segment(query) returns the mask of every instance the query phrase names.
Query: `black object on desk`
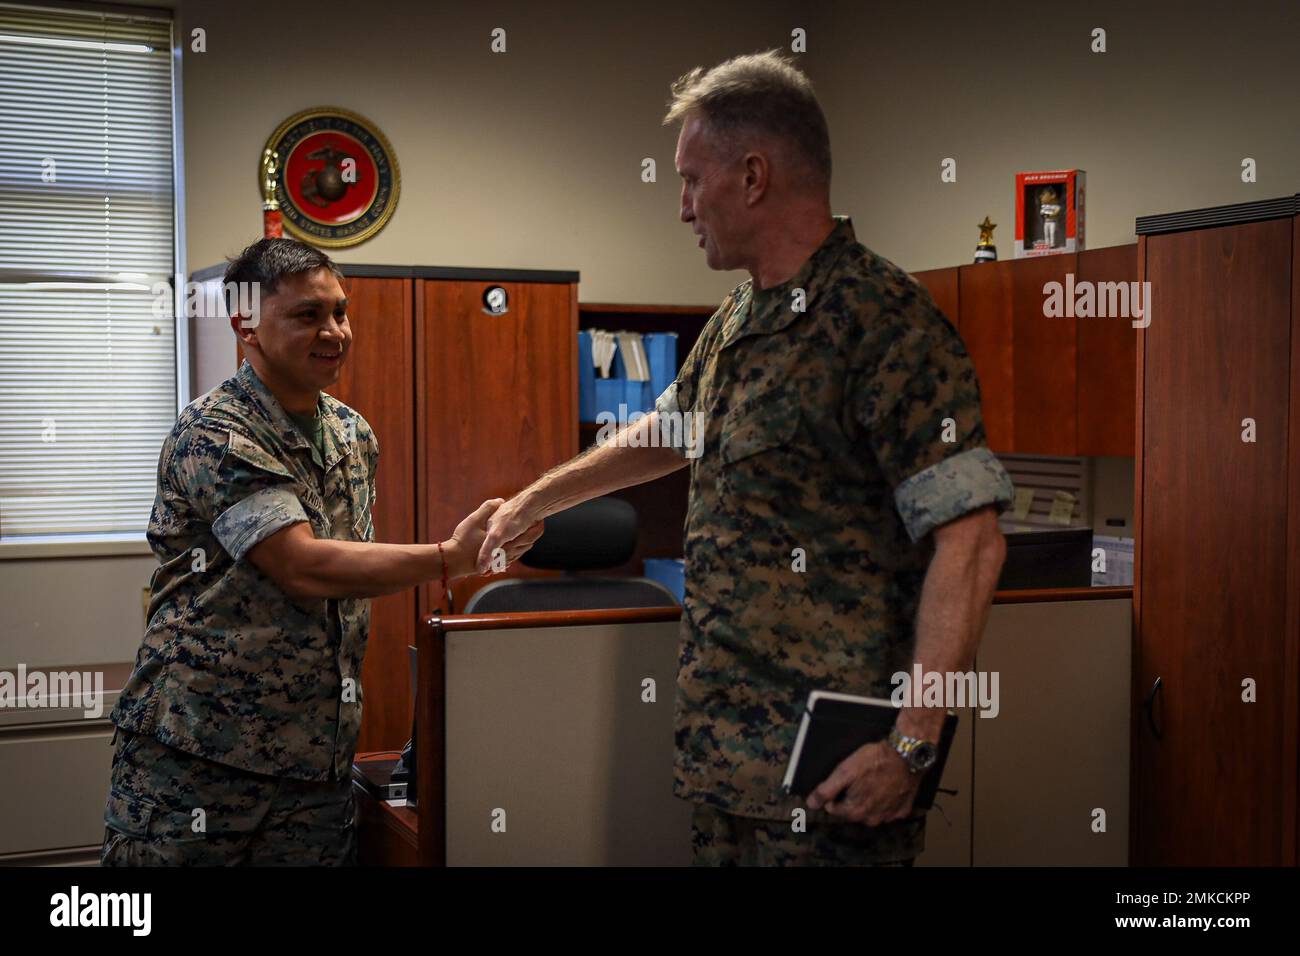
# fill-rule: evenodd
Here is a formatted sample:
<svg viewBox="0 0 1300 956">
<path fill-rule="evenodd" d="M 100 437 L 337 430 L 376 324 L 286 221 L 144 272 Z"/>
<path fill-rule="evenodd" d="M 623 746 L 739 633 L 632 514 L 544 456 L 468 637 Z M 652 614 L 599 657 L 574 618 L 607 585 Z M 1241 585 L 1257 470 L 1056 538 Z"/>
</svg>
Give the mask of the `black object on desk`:
<svg viewBox="0 0 1300 956">
<path fill-rule="evenodd" d="M 1091 527 L 1034 529 L 1023 531 L 1008 531 L 1003 528 L 1008 550 L 997 586 L 997 590 L 1070 587 L 1090 587 L 1092 583 L 1091 561 L 1093 533 Z"/>
</svg>

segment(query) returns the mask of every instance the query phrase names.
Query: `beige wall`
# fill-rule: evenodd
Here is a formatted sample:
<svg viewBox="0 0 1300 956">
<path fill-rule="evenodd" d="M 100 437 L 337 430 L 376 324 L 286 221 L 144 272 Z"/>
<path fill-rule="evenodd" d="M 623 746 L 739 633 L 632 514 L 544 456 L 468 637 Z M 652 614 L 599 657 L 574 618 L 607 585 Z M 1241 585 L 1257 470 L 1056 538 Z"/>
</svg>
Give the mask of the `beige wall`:
<svg viewBox="0 0 1300 956">
<path fill-rule="evenodd" d="M 402 194 L 395 217 L 378 237 L 337 255 L 344 262 L 579 269 L 582 301 L 713 303 L 745 276 L 710 273 L 678 214 L 678 183 L 673 170 L 675 131 L 659 125 L 669 82 L 687 68 L 760 48 L 787 45 L 794 26 L 808 30 L 808 52 L 799 59 L 815 79 L 829 119 L 835 159 L 834 209 L 853 216 L 861 240 L 910 271 L 969 262 L 984 214 L 1000 224 L 995 235 L 1002 257 L 1012 256 L 1015 172 L 1075 166 L 1087 170 L 1087 242 L 1094 247 L 1132 242 L 1137 215 L 1280 196 L 1300 190 L 1300 127 L 1281 116 L 1282 90 L 1295 92 L 1294 59 L 1300 4 L 1277 3 L 1228 8 L 1203 0 L 1185 4 L 952 2 L 891 4 L 766 2 L 679 4 L 396 2 L 370 5 L 359 21 L 351 4 L 283 0 L 269 18 L 262 4 L 245 0 L 177 0 L 181 28 L 207 30 L 208 51 L 183 60 L 189 267 L 212 265 L 257 236 L 260 225 L 256 162 L 265 139 L 283 118 L 304 107 L 333 103 L 366 114 L 386 132 L 402 164 Z M 234 365 L 228 330 L 202 329 L 196 394 L 216 383 Z M 491 54 L 488 33 L 497 26 L 507 29 L 508 53 Z M 1240 182 L 1240 161 L 1248 155 L 1259 163 L 1258 183 Z M 1091 29 L 1106 28 L 1108 52 L 1089 52 Z M 640 182 L 642 158 L 657 160 L 658 182 Z M 940 182 L 940 162 L 957 160 L 957 183 Z M 297 29 L 306 38 L 298 47 L 286 37 Z"/>
<path fill-rule="evenodd" d="M 679 189 L 672 167 L 675 132 L 659 125 L 669 81 L 693 65 L 787 42 L 793 26 L 808 29 L 809 52 L 802 61 L 817 82 L 830 121 L 836 166 L 834 209 L 852 214 L 863 241 L 909 270 L 966 262 L 977 236 L 974 224 L 989 213 L 1003 256 L 1011 255 L 1012 175 L 1025 169 L 1074 165 L 1088 169 L 1089 244 L 1132 242 L 1135 215 L 1279 196 L 1300 190 L 1300 127 L 1292 120 L 1298 4 L 1118 4 L 1008 3 L 887 4 L 770 2 L 509 4 L 276 2 L 177 0 L 179 27 L 207 30 L 207 52 L 184 57 L 187 253 L 190 269 L 216 263 L 255 237 L 261 227 L 255 165 L 265 138 L 283 118 L 310 105 L 335 104 L 369 115 L 393 141 L 404 177 L 397 215 L 380 236 L 338 257 L 352 262 L 577 269 L 584 301 L 714 303 L 744 276 L 710 273 L 677 214 Z M 56 563 L 3 562 L 0 605 L 24 608 L 5 617 L 5 647 L 50 664 L 106 659 L 99 646 L 126 657 L 140 638 L 135 622 L 152 558 L 92 560 L 97 599 L 83 600 L 86 579 Z M 206 328 L 197 394 L 234 369 L 231 333 Z M 1110 53 L 1087 53 L 1087 33 L 1097 24 L 1108 29 Z M 1242 185 L 1237 166 L 1244 155 L 1259 160 L 1259 184 Z M 508 30 L 508 54 L 488 53 L 488 32 L 498 25 Z M 948 155 L 958 159 L 958 183 L 939 183 L 939 162 Z M 640 182 L 640 159 L 657 159 L 658 183 Z M 1046 62 L 1056 71 L 1048 81 L 1036 79 Z"/>
<path fill-rule="evenodd" d="M 860 240 L 910 271 L 970 262 L 984 214 L 999 224 L 994 236 L 1001 258 L 1013 257 L 1015 172 L 1079 167 L 1087 171 L 1087 245 L 1098 248 L 1135 241 L 1136 216 L 1285 196 L 1300 191 L 1300 125 L 1295 122 L 1300 4 L 1292 2 L 1045 2 L 835 3 L 816 7 L 829 12 L 809 44 L 831 130 L 835 164 L 833 195 L 836 211 L 853 213 Z M 1258 182 L 1249 186 L 1240 180 L 1242 157 L 1258 161 Z M 1095 26 L 1107 30 L 1107 53 L 1090 53 L 1090 35 Z M 957 182 L 940 182 L 940 164 L 947 156 L 957 160 Z"/>
<path fill-rule="evenodd" d="M 256 235 L 260 225 L 255 165 L 264 140 L 282 118 L 306 106 L 336 103 L 368 115 L 388 134 L 402 163 L 403 191 L 397 214 L 380 236 L 339 256 L 343 261 L 580 269 L 586 301 L 712 302 L 744 276 L 711 275 L 677 215 L 678 184 L 671 166 L 676 134 L 659 123 L 669 81 L 690 66 L 789 41 L 791 27 L 806 28 L 810 50 L 800 61 L 815 78 L 830 122 L 836 163 L 835 210 L 854 215 L 864 241 L 911 270 L 968 262 L 983 214 L 994 217 L 1002 256 L 1011 256 L 1014 172 L 1075 166 L 1087 169 L 1089 245 L 1130 243 L 1137 215 L 1273 197 L 1300 191 L 1300 127 L 1284 114 L 1297 89 L 1294 68 L 1300 4 L 1131 3 L 859 3 L 733 2 L 682 4 L 392 2 L 369 5 L 359 20 L 353 4 L 280 0 L 269 18 L 263 4 L 246 0 L 181 0 L 180 25 L 207 29 L 208 52 L 186 56 L 184 72 L 190 267 L 212 264 Z M 490 54 L 487 34 L 496 25 L 508 30 L 509 53 Z M 1240 182 L 1240 160 L 1249 155 L 1259 162 L 1259 182 Z M 958 160 L 958 182 L 941 184 L 938 164 L 947 156 Z M 641 158 L 658 160 L 659 182 L 640 182 Z M 1090 53 L 1089 32 L 1105 27 L 1109 52 Z M 286 37 L 298 24 L 305 39 L 298 53 Z M 344 28 L 329 29 L 332 9 Z"/>
<path fill-rule="evenodd" d="M 687 4 L 398 2 L 357 5 L 297 0 L 276 3 L 270 23 L 261 2 L 183 2 L 181 25 L 207 29 L 208 53 L 186 57 L 184 74 L 190 267 L 212 264 L 261 231 L 256 169 L 263 143 L 280 121 L 302 108 L 330 104 L 356 110 L 377 123 L 396 149 L 403 177 L 397 214 L 379 236 L 339 255 L 340 261 L 582 270 L 584 299 L 656 302 L 715 302 L 741 278 L 709 274 L 686 226 L 677 220 L 679 182 L 673 170 L 675 131 L 660 125 L 670 81 L 695 64 L 781 43 L 789 34 L 793 4 L 766 2 Z M 489 34 L 498 25 L 507 31 L 508 53 L 490 53 Z M 644 156 L 657 160 L 658 181 L 648 185 L 639 178 Z M 303 24 L 303 52 L 291 53 L 286 37 L 295 24 Z"/>
</svg>

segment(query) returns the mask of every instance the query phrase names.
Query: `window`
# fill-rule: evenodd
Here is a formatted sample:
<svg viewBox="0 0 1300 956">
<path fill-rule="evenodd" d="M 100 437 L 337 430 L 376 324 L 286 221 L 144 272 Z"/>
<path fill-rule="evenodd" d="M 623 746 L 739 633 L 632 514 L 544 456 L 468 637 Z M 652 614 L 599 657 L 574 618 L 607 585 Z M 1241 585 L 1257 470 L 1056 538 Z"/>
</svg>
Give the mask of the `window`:
<svg viewBox="0 0 1300 956">
<path fill-rule="evenodd" d="M 174 178 L 172 23 L 151 11 L 127 14 L 0 4 L 0 541 L 48 535 L 79 536 L 144 532 L 154 498 L 158 452 L 176 417 L 178 399 L 176 322 L 170 281 L 177 272 Z"/>
</svg>

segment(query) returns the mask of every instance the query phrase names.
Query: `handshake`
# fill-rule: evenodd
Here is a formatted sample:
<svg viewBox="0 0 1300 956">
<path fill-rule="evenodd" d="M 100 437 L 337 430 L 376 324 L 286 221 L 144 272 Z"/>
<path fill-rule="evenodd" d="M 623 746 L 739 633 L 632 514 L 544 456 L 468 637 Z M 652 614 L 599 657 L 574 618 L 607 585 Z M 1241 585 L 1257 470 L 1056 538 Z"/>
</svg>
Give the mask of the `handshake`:
<svg viewBox="0 0 1300 956">
<path fill-rule="evenodd" d="M 543 531 L 542 516 L 530 514 L 521 494 L 507 501 L 500 498 L 488 499 L 457 525 L 450 540 L 445 544 L 448 579 L 476 574 L 501 573 L 532 547 Z"/>
</svg>

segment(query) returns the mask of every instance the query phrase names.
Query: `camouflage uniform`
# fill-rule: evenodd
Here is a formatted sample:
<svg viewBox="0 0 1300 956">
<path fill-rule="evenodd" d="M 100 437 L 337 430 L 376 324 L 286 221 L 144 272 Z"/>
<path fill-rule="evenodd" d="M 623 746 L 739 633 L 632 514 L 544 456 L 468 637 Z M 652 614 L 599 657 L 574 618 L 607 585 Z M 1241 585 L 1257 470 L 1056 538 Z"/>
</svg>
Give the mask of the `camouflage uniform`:
<svg viewBox="0 0 1300 956">
<path fill-rule="evenodd" d="M 877 830 L 861 825 L 846 823 L 811 825 L 805 833 L 795 832 L 789 821 L 770 821 L 733 815 L 708 804 L 695 804 L 692 816 L 693 863 L 697 866 L 847 866 L 862 865 L 865 859 L 878 866 L 912 866 L 913 858 L 886 861 L 878 860 Z"/>
<path fill-rule="evenodd" d="M 655 404 L 660 413 L 704 413 L 702 454 L 691 460 L 691 492 L 685 531 L 686 585 L 677 698 L 674 791 L 679 797 L 741 817 L 781 822 L 788 831 L 801 800 L 779 790 L 806 698 L 815 689 L 889 698 L 892 673 L 911 668 L 920 591 L 934 549 L 931 530 L 985 504 L 1010 505 L 1013 491 L 1009 477 L 985 444 L 977 379 L 960 336 L 910 276 L 856 242 L 850 219 L 838 216 L 834 229 L 797 275 L 777 287 L 756 291 L 748 280 L 732 292 L 704 328 L 677 379 Z M 808 810 L 806 842 L 829 825 L 861 864 L 913 859 L 923 848 L 924 814 L 869 828 Z"/>
<path fill-rule="evenodd" d="M 167 746 L 151 737 L 119 730 L 120 740 L 113 762 L 112 786 L 106 809 L 106 837 L 101 853 L 101 866 L 181 865 L 354 865 L 356 853 L 355 804 L 350 779 L 325 784 L 243 772 Z"/>
<path fill-rule="evenodd" d="M 126 821 L 150 807 L 170 807 L 180 793 L 219 793 L 216 773 L 224 767 L 231 793 L 314 785 L 319 793 L 346 794 L 361 720 L 360 678 L 370 616 L 369 599 L 292 599 L 245 557 L 252 547 L 283 528 L 307 520 L 316 537 L 372 542 L 378 443 L 368 423 L 352 409 L 322 392 L 318 400 L 324 456 L 300 431 L 246 361 L 235 376 L 185 408 L 163 446 L 148 538 L 160 564 L 152 579 L 148 627 L 131 676 L 111 717 L 121 734 L 107 812 L 106 855 L 115 834 L 132 836 Z M 126 755 L 136 734 L 165 746 L 150 755 L 170 765 L 151 775 L 138 772 Z M 186 859 L 186 844 L 158 847 L 154 858 Z M 209 832 L 225 832 L 213 808 L 206 808 Z M 335 843 L 350 837 L 337 832 Z"/>
</svg>

